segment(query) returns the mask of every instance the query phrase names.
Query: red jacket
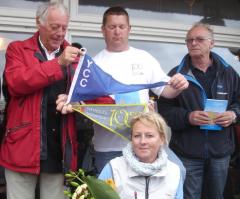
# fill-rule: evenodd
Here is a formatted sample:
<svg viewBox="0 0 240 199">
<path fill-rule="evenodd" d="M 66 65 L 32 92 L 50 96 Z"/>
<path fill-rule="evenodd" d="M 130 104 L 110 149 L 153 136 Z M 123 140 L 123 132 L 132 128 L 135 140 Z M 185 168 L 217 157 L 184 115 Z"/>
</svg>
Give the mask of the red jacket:
<svg viewBox="0 0 240 199">
<path fill-rule="evenodd" d="M 24 172 L 38 174 L 40 173 L 40 155 L 41 145 L 40 141 L 41 121 L 41 104 L 43 93 L 43 89 L 56 81 L 63 79 L 63 73 L 61 67 L 57 62 L 57 58 L 50 61 L 42 62 L 38 59 L 36 55 L 40 50 L 38 46 L 38 40 L 39 34 L 37 31 L 34 36 L 24 41 L 17 41 L 10 43 L 6 53 L 6 60 L 5 73 L 10 99 L 7 111 L 7 119 L 6 134 L 0 149 L 0 165 L 11 170 L 19 172 Z M 77 165 L 77 144 L 75 130 L 75 123 L 73 115 L 69 114 L 65 124 L 63 125 L 62 140 L 64 153 L 65 151 L 66 138 L 68 135 L 72 148 L 71 169 L 75 170 Z M 64 48 L 69 44 L 64 40 L 63 46 Z"/>
</svg>

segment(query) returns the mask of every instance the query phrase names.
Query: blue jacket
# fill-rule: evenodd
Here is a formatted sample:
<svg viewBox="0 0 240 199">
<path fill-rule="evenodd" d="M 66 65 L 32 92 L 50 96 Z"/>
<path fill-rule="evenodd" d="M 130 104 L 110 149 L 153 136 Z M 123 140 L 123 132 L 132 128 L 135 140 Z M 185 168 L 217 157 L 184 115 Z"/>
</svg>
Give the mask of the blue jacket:
<svg viewBox="0 0 240 199">
<path fill-rule="evenodd" d="M 234 150 L 234 129 L 233 125 L 218 131 L 201 130 L 198 126 L 193 126 L 189 123 L 188 116 L 191 111 L 204 109 L 204 104 L 207 97 L 205 92 L 201 85 L 194 77 L 190 68 L 191 63 L 190 56 L 186 55 L 180 64 L 180 65 L 172 69 L 168 74 L 172 77 L 175 73 L 179 72 L 185 76 L 189 82 L 189 88 L 183 91 L 180 95 L 173 99 L 165 99 L 161 97 L 158 102 L 159 113 L 165 118 L 172 131 L 172 137 L 170 142 L 170 146 L 177 154 L 187 158 L 206 158 L 210 157 L 220 158 L 231 154 Z M 217 71 L 216 76 L 211 86 L 211 93 L 214 99 L 224 99 L 228 100 L 227 110 L 231 110 L 235 112 L 238 120 L 240 116 L 240 78 L 236 71 L 219 56 L 214 53 L 210 53 L 213 60 L 213 67 L 217 67 Z M 222 95 L 223 93 L 227 93 L 226 95 Z"/>
</svg>

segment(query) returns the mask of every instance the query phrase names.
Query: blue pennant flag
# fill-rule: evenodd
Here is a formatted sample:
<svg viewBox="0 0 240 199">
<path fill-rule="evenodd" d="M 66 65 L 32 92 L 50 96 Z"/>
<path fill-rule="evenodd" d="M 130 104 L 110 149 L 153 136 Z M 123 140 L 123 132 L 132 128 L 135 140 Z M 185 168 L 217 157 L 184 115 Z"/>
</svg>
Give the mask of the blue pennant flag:
<svg viewBox="0 0 240 199">
<path fill-rule="evenodd" d="M 85 54 L 80 60 L 76 69 L 70 89 L 68 97 L 67 103 L 74 102 L 84 101 L 86 100 L 95 99 L 99 97 L 104 96 L 115 94 L 125 93 L 132 92 L 144 89 L 159 87 L 166 85 L 167 83 L 166 81 L 162 81 L 151 84 L 125 84 L 120 82 L 115 79 L 109 74 L 102 70 L 93 60 L 89 55 Z"/>
</svg>

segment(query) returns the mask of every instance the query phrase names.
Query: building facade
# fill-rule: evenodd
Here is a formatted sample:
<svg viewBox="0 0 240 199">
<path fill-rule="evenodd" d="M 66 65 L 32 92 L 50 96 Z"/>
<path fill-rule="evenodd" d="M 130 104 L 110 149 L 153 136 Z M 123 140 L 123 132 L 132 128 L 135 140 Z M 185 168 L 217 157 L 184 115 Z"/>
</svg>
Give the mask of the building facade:
<svg viewBox="0 0 240 199">
<path fill-rule="evenodd" d="M 139 47 L 148 51 L 159 60 L 162 67 L 166 72 L 178 64 L 187 51 L 185 44 L 185 38 L 186 32 L 192 24 L 199 21 L 208 22 L 213 26 L 215 37 L 216 47 L 214 51 L 220 54 L 240 72 L 240 63 L 238 59 L 235 55 L 239 51 L 240 45 L 240 1 L 238 0 L 176 0 L 130 0 L 107 0 L 103 1 L 95 0 L 50 0 L 53 1 L 61 1 L 68 7 L 70 14 L 70 23 L 66 38 L 70 43 L 77 42 L 87 48 L 89 55 L 93 56 L 104 47 L 104 42 L 101 32 L 101 22 L 103 13 L 109 6 L 118 5 L 124 6 L 129 13 L 132 27 L 130 37 L 130 44 L 135 47 Z M 5 63 L 5 51 L 9 42 L 13 40 L 21 40 L 29 37 L 36 31 L 35 18 L 35 12 L 40 3 L 51 1 L 49 0 L 0 0 L 0 75 L 2 74 Z"/>
</svg>

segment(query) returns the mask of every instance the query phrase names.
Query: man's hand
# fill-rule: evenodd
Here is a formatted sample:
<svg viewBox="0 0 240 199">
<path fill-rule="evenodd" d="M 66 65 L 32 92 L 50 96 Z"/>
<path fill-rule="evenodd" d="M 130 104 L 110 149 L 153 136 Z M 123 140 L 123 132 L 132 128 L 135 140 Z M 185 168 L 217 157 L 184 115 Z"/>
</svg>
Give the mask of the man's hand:
<svg viewBox="0 0 240 199">
<path fill-rule="evenodd" d="M 62 53 L 58 58 L 58 63 L 63 66 L 66 66 L 70 64 L 75 61 L 78 56 L 83 55 L 84 55 L 84 51 L 82 51 L 82 50 L 75 47 L 69 46 L 67 46 Z"/>
<path fill-rule="evenodd" d="M 58 99 L 56 101 L 56 110 L 62 113 L 63 114 L 71 113 L 73 112 L 72 105 L 70 104 L 66 104 L 67 99 L 68 95 L 64 94 L 60 94 L 58 97 Z"/>
<path fill-rule="evenodd" d="M 148 103 L 148 109 L 149 111 L 153 111 L 154 112 L 158 110 L 155 110 L 155 103 L 157 103 L 152 100 L 149 100 Z"/>
<path fill-rule="evenodd" d="M 185 77 L 182 74 L 178 73 L 173 76 L 171 78 L 168 83 L 173 89 L 180 91 L 185 90 L 187 87 L 188 89 L 189 84 Z"/>
<path fill-rule="evenodd" d="M 199 126 L 203 125 L 207 125 L 211 123 L 212 122 L 210 117 L 209 119 L 209 116 L 207 112 L 203 111 L 193 111 L 189 114 L 189 118 L 188 118 L 191 125 Z"/>
<path fill-rule="evenodd" d="M 161 95 L 166 98 L 174 98 L 184 90 L 188 88 L 189 84 L 185 77 L 182 74 L 178 73 L 171 77 L 171 78 L 168 83 L 165 87 Z"/>
<path fill-rule="evenodd" d="M 216 114 L 218 115 L 214 118 L 214 123 L 218 124 L 224 127 L 227 127 L 231 125 L 236 118 L 236 116 L 235 112 L 231 111 L 226 111 L 223 113 Z"/>
</svg>

